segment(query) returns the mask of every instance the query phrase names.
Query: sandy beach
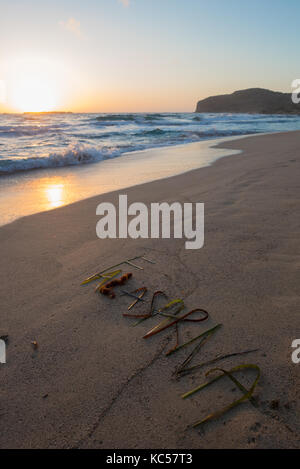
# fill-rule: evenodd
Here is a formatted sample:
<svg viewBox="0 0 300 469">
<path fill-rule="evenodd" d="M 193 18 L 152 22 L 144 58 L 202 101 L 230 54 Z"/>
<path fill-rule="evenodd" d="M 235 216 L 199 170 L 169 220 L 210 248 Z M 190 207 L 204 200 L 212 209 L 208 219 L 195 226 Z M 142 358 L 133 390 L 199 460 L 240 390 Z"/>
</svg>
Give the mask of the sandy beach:
<svg viewBox="0 0 300 469">
<path fill-rule="evenodd" d="M 300 366 L 291 363 L 292 341 L 299 338 L 300 200 L 300 131 L 243 138 L 222 144 L 222 148 L 243 151 L 238 154 L 220 159 L 210 166 L 165 179 L 133 187 L 119 193 L 127 193 L 129 202 L 205 202 L 205 244 L 203 250 L 185 251 L 184 240 L 99 240 L 96 236 L 96 206 L 103 201 L 117 202 L 119 192 L 104 194 L 50 211 L 22 218 L 0 228 L 1 264 L 0 275 L 1 309 L 0 335 L 8 334 L 7 363 L 1 366 L 0 417 L 1 421 L 0 448 L 299 448 L 300 414 L 299 398 Z M 202 325 L 181 326 L 180 332 L 188 338 L 221 322 L 223 326 L 201 350 L 195 362 L 210 360 L 217 355 L 259 349 L 255 353 L 225 360 L 219 364 L 227 370 L 242 363 L 255 363 L 261 368 L 261 378 L 255 392 L 257 407 L 247 402 L 197 430 L 189 428 L 190 424 L 238 398 L 241 394 L 229 380 L 224 379 L 187 400 L 180 399 L 181 394 L 204 382 L 206 368 L 179 380 L 172 378 L 173 369 L 186 357 L 186 350 L 167 358 L 164 353 L 176 344 L 173 328 L 145 341 L 142 337 L 158 320 L 153 318 L 134 328 L 132 319 L 121 317 L 131 300 L 126 297 L 110 300 L 94 293 L 94 285 L 80 286 L 81 280 L 120 261 L 144 254 L 156 264 L 143 264 L 144 270 L 130 269 L 134 275 L 130 289 L 145 285 L 149 290 L 147 302 L 155 290 L 164 290 L 170 299 L 183 297 L 188 309 L 203 308 L 209 312 L 210 320 Z M 37 351 L 32 346 L 31 341 L 38 341 Z M 145 311 L 148 307 L 139 306 L 136 311 Z"/>
</svg>

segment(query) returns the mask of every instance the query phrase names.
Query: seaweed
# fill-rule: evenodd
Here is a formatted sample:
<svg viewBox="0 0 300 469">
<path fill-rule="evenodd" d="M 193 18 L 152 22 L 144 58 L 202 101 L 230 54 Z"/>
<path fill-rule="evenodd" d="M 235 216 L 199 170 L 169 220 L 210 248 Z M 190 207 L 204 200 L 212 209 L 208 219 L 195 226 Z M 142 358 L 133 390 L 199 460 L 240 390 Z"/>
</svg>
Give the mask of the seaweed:
<svg viewBox="0 0 300 469">
<path fill-rule="evenodd" d="M 185 347 L 198 340 L 200 340 L 200 341 L 192 351 L 182 363 L 177 367 L 175 371 L 175 375 L 179 376 L 180 374 L 187 366 L 192 360 L 200 350 L 202 347 L 213 335 L 213 334 L 223 325 L 219 324 L 197 336 L 178 347 L 170 353 L 168 354 L 174 353 L 179 350 Z"/>
<path fill-rule="evenodd" d="M 114 299 L 116 295 L 115 294 L 113 290 L 116 286 L 120 286 L 125 284 L 131 278 L 133 274 L 130 272 L 125 274 L 120 278 L 111 281 L 105 285 L 101 286 L 100 289 L 97 287 L 96 291 L 99 290 L 101 294 L 108 296 L 112 299 Z"/>
<path fill-rule="evenodd" d="M 183 369 L 177 373 L 184 376 L 202 368 L 206 366 L 214 364 L 225 359 L 248 354 L 253 353 L 258 351 L 258 349 L 252 349 L 254 350 L 249 350 L 241 352 L 237 352 L 224 355 L 217 356 L 216 358 L 210 360 L 199 364 L 192 367 Z"/>
<path fill-rule="evenodd" d="M 109 281 L 111 281 L 111 280 L 122 272 L 122 270 L 117 270 L 112 272 L 108 272 L 105 274 L 99 274 L 99 277 L 97 278 L 102 278 L 102 281 L 97 286 L 95 289 L 95 292 L 100 291 L 103 286 Z"/>
<path fill-rule="evenodd" d="M 136 257 L 128 259 L 125 260 L 119 263 L 112 266 L 108 267 L 100 272 L 96 273 L 84 280 L 81 284 L 81 285 L 85 285 L 102 277 L 107 271 L 121 266 L 125 264 L 129 265 L 140 270 L 144 270 L 144 268 L 137 265 L 132 262 L 132 261 L 140 259 L 152 264 L 155 264 L 155 262 L 149 259 L 144 256 L 136 256 Z"/>
<path fill-rule="evenodd" d="M 203 419 L 194 423 L 191 427 L 195 428 L 202 425 L 207 422 L 217 418 L 221 416 L 230 410 L 236 407 L 240 404 L 248 400 L 255 406 L 257 405 L 252 397 L 255 389 L 259 380 L 261 373 L 259 366 L 254 364 L 246 364 L 237 366 L 228 371 L 220 368 L 214 368 L 210 370 L 206 373 L 206 377 L 212 373 L 217 371 L 223 374 L 214 378 L 210 381 L 201 385 L 194 389 L 182 395 L 182 399 L 186 399 L 190 397 L 196 393 L 204 389 L 217 381 L 226 376 L 234 383 L 243 394 L 243 396 L 220 410 L 210 414 Z M 256 370 L 256 377 L 250 389 L 248 391 L 232 374 L 238 371 L 243 371 L 248 369 L 252 369 Z"/>
<path fill-rule="evenodd" d="M 135 301 L 127 307 L 129 312 L 138 302 L 144 301 L 143 298 L 147 291 L 147 287 L 141 287 L 132 292 L 132 293 L 122 290 L 122 293 L 132 297 L 135 298 Z M 139 295 L 134 295 L 134 293 L 139 293 Z M 126 316 L 126 314 L 123 314 L 123 316 Z"/>
<path fill-rule="evenodd" d="M 151 304 L 149 313 L 144 313 L 136 315 L 127 315 L 127 317 L 137 318 L 139 320 L 133 324 L 133 328 L 134 327 L 138 325 L 144 321 L 154 316 L 157 312 L 154 307 L 156 298 L 160 296 L 162 296 L 167 299 L 167 295 L 162 291 L 155 291 L 152 296 Z"/>
<path fill-rule="evenodd" d="M 178 378 L 185 376 L 205 367 L 226 359 L 255 352 L 258 349 L 219 355 L 207 361 L 190 366 L 191 362 L 210 338 L 221 328 L 223 324 L 218 324 L 187 341 L 181 344 L 179 342 L 179 326 L 185 323 L 198 323 L 206 321 L 209 317 L 209 313 L 200 307 L 184 313 L 185 305 L 184 300 L 180 298 L 173 299 L 159 309 L 155 304 L 159 296 L 167 299 L 167 295 L 162 291 L 158 290 L 153 293 L 149 311 L 137 314 L 124 312 L 123 317 L 138 319 L 132 326 L 136 326 L 146 320 L 160 315 L 163 319 L 146 333 L 143 338 L 148 339 L 174 326 L 176 334 L 176 345 L 165 354 L 170 356 L 196 343 L 193 349 L 179 366 L 175 370 L 174 374 Z M 222 409 L 210 414 L 193 424 L 194 428 L 219 417 L 244 402 L 249 401 L 253 406 L 257 406 L 257 401 L 252 397 L 260 377 L 261 372 L 259 366 L 254 364 L 246 364 L 234 367 L 228 371 L 222 368 L 212 368 L 205 374 L 206 378 L 215 372 L 220 373 L 210 380 L 185 393 L 180 397 L 187 399 L 224 377 L 229 378 L 242 393 L 242 396 Z M 101 280 L 95 291 L 115 299 L 114 288 L 125 284 L 132 276 L 132 272 L 122 275 L 119 279 L 114 278 L 122 273 L 122 269 L 112 270 L 126 264 L 140 271 L 145 269 L 133 261 L 141 260 L 152 264 L 156 263 L 142 255 L 128 259 L 95 274 L 83 281 L 81 285 L 85 285 L 97 279 Z M 120 294 L 129 296 L 134 300 L 128 307 L 128 311 L 132 310 L 137 303 L 145 302 L 144 295 L 148 292 L 147 287 L 143 286 L 131 292 L 122 289 Z M 237 372 L 255 370 L 257 374 L 249 390 L 232 374 Z M 37 350 L 38 344 L 34 341 L 31 345 Z"/>
<path fill-rule="evenodd" d="M 163 313 L 163 311 L 158 313 L 169 318 L 174 320 L 168 324 L 167 321 L 164 321 L 147 333 L 144 337 L 146 339 L 155 335 L 175 325 L 177 326 L 179 322 L 184 321 L 197 323 L 195 322 L 201 322 L 207 320 L 209 316 L 208 312 L 202 309 L 195 309 L 180 317 L 176 317 L 176 315 L 168 315 Z M 189 318 L 187 317 L 197 312 L 199 312 L 204 314 L 204 316 L 198 319 L 187 319 Z M 183 304 L 178 311 L 177 314 L 184 308 Z M 177 331 L 178 333 L 178 328 Z"/>
</svg>

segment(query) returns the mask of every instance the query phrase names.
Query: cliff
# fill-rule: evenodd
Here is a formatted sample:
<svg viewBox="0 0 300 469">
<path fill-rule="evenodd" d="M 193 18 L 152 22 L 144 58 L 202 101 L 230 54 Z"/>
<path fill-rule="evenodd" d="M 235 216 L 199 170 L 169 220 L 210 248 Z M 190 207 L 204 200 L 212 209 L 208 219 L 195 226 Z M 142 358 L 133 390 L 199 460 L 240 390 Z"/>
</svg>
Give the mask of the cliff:
<svg viewBox="0 0 300 469">
<path fill-rule="evenodd" d="M 245 90 L 237 91 L 231 94 L 214 96 L 202 100 L 197 103 L 196 112 L 223 113 L 246 113 L 269 114 L 300 114 L 300 104 L 297 105 L 293 103 L 291 94 L 271 91 L 266 89 L 254 88 Z"/>
</svg>

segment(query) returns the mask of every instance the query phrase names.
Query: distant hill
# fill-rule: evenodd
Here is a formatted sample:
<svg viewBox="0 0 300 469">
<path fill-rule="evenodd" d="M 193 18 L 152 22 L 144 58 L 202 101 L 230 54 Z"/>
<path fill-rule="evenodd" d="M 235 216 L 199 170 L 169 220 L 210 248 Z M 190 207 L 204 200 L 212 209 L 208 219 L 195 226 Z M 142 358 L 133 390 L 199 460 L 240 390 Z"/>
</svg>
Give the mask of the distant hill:
<svg viewBox="0 0 300 469">
<path fill-rule="evenodd" d="M 197 103 L 196 112 L 223 113 L 246 113 L 269 114 L 300 114 L 300 105 L 293 104 L 291 94 L 287 93 L 275 92 L 270 90 L 257 88 L 243 90 L 237 91 L 231 94 L 214 96 L 202 100 Z"/>
</svg>

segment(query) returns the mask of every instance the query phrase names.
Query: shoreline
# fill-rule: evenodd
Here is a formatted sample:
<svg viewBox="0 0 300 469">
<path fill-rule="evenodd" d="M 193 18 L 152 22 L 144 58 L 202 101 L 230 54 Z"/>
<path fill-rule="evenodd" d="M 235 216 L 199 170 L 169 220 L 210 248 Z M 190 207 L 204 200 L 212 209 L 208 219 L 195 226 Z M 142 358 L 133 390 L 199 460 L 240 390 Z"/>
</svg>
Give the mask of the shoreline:
<svg viewBox="0 0 300 469">
<path fill-rule="evenodd" d="M 245 137 L 220 144 L 229 150 L 239 151 L 235 155 L 218 159 L 214 164 L 164 179 L 131 187 L 126 191 L 130 202 L 197 202 L 205 202 L 205 246 L 197 252 L 184 250 L 184 239 L 156 240 L 96 239 L 96 206 L 103 201 L 116 203 L 119 191 L 99 195 L 53 210 L 21 218 L 0 228 L 2 268 L 0 272 L 0 290 L 2 301 L 2 320 L 0 334 L 8 333 L 7 363 L 0 368 L 2 375 L 2 423 L 5 430 L 0 436 L 0 448 L 175 448 L 295 448 L 299 447 L 300 413 L 298 396 L 299 370 L 291 361 L 291 343 L 299 334 L 299 287 L 297 279 L 300 263 L 299 181 L 300 171 L 300 131 Z M 172 379 L 172 372 L 185 355 L 166 357 L 164 352 L 175 345 L 174 331 L 167 331 L 146 341 L 141 338 L 156 323 L 155 319 L 138 327 L 132 327 L 131 320 L 121 316 L 128 306 L 128 299 L 121 297 L 114 301 L 95 295 L 93 285 L 79 287 L 82 280 L 97 271 L 143 253 L 157 263 L 135 271 L 130 290 L 146 285 L 150 293 L 159 290 L 165 291 L 169 298 L 183 297 L 188 309 L 203 307 L 210 315 L 210 322 L 196 327 L 200 332 L 218 323 L 224 324 L 214 339 L 205 344 L 195 363 L 206 361 L 218 355 L 254 349 L 259 350 L 245 358 L 226 359 L 221 365 L 226 369 L 244 363 L 257 363 L 263 372 L 254 396 L 259 399 L 257 409 L 247 402 L 199 430 L 186 429 L 188 425 L 236 399 L 241 394 L 225 381 L 186 401 L 179 396 L 205 381 L 204 370 L 178 381 Z M 195 326 L 187 330 L 182 326 L 180 334 L 195 334 Z M 40 346 L 34 351 L 31 343 L 35 339 Z"/>
<path fill-rule="evenodd" d="M 226 147 L 227 142 L 259 136 L 292 133 L 298 131 L 288 131 L 245 135 L 219 138 L 143 150 L 126 153 L 119 157 L 85 165 L 46 169 L 36 169 L 0 177 L 3 183 L 0 187 L 0 227 L 13 222 L 23 217 L 45 212 L 103 194 L 108 194 L 117 190 L 127 190 L 132 187 L 183 174 L 195 170 L 210 166 L 220 159 L 239 153 L 238 149 L 230 152 L 230 147 Z M 185 149 L 195 149 L 189 162 L 172 161 L 174 156 L 178 159 Z M 135 180 L 132 184 L 127 185 L 128 178 L 121 173 L 131 171 L 135 172 L 134 176 Z M 115 183 L 107 186 L 107 181 L 112 171 Z M 167 171 L 166 165 L 162 158 L 168 159 L 170 167 Z M 14 212 L 11 216 L 6 207 L 14 207 Z M 98 186 L 104 183 L 107 187 L 99 191 Z M 150 167 L 151 163 L 159 167 L 156 171 Z M 201 151 L 203 161 L 196 160 Z M 20 212 L 15 208 L 22 204 Z M 119 171 L 118 162 L 123 167 Z M 171 164 L 175 164 L 175 169 L 171 168 Z M 158 171 L 164 172 L 161 176 Z M 224 141 L 225 146 L 221 146 Z"/>
<path fill-rule="evenodd" d="M 131 187 L 179 175 L 194 169 L 208 166 L 218 159 L 228 156 L 235 152 L 216 147 L 215 143 L 225 142 L 245 137 L 243 136 L 215 139 L 136 151 L 125 153 L 121 156 L 86 165 L 78 165 L 47 169 L 40 169 L 3 177 L 0 189 L 0 227 L 22 217 L 51 210 L 87 199 L 91 197 L 120 190 L 127 190 Z M 14 207 L 14 213 L 10 217 L 7 207 Z"/>
</svg>

